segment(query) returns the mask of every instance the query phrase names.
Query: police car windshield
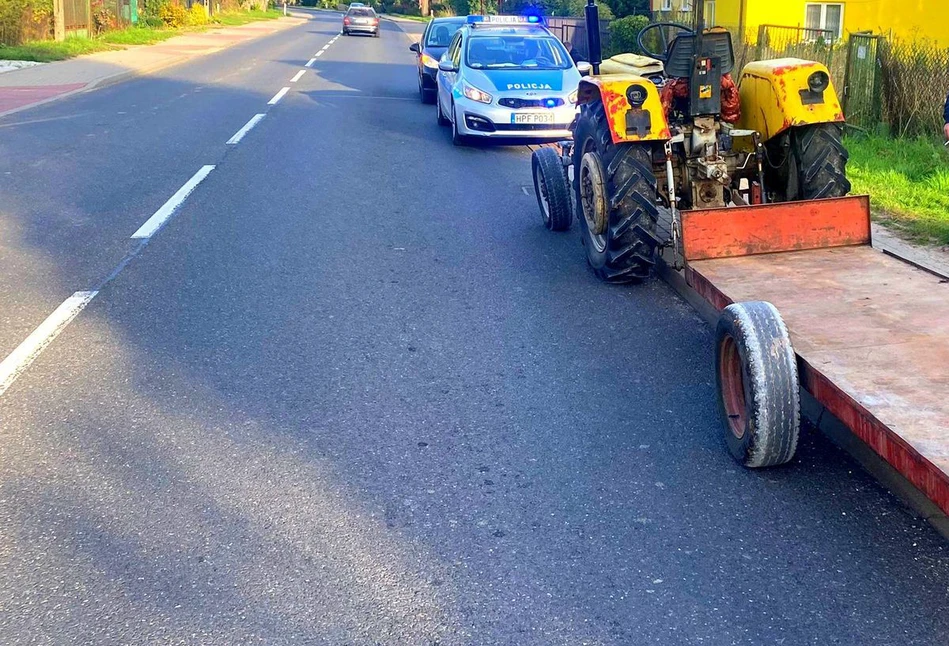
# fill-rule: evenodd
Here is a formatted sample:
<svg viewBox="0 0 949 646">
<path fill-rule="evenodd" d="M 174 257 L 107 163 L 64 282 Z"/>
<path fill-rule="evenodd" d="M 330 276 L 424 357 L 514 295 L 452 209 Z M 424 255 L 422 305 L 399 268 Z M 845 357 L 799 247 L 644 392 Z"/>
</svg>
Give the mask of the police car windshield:
<svg viewBox="0 0 949 646">
<path fill-rule="evenodd" d="M 475 69 L 561 70 L 572 67 L 572 61 L 558 40 L 549 36 L 504 35 L 492 34 L 481 36 L 474 36 L 469 39 L 466 58 L 468 67 Z"/>
<path fill-rule="evenodd" d="M 466 21 L 462 20 L 440 20 L 432 25 L 425 45 L 429 47 L 448 47 L 454 33 L 464 25 Z"/>
</svg>

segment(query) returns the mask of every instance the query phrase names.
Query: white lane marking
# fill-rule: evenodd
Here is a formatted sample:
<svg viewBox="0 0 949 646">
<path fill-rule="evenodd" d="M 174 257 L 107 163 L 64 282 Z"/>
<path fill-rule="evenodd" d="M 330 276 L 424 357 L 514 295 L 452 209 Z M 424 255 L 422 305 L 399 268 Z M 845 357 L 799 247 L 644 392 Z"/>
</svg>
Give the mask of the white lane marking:
<svg viewBox="0 0 949 646">
<path fill-rule="evenodd" d="M 314 59 L 319 57 L 324 53 L 323 49 L 315 54 Z"/>
<path fill-rule="evenodd" d="M 268 103 L 268 105 L 274 105 L 278 103 L 290 89 L 289 87 L 283 87 Z"/>
<path fill-rule="evenodd" d="M 316 58 L 315 57 L 310 59 L 309 60 L 309 61 L 303 66 L 308 68 L 311 67 L 315 62 Z"/>
<path fill-rule="evenodd" d="M 189 180 L 130 237 L 134 239 L 150 238 L 175 212 L 190 194 L 214 169 L 215 165 L 205 165 Z"/>
<path fill-rule="evenodd" d="M 98 291 L 81 291 L 75 293 L 67 299 L 51 314 L 9 355 L 0 364 L 0 396 L 4 393 L 13 383 L 52 342 L 62 331 L 86 306 L 97 295 Z"/>
<path fill-rule="evenodd" d="M 225 143 L 229 145 L 235 145 L 239 143 L 245 135 L 259 123 L 266 115 L 260 112 L 253 117 L 236 133 Z"/>
<path fill-rule="evenodd" d="M 293 83 L 297 82 L 301 77 L 305 74 L 306 70 L 301 70 L 297 72 L 297 73 L 291 80 L 290 82 Z"/>
</svg>

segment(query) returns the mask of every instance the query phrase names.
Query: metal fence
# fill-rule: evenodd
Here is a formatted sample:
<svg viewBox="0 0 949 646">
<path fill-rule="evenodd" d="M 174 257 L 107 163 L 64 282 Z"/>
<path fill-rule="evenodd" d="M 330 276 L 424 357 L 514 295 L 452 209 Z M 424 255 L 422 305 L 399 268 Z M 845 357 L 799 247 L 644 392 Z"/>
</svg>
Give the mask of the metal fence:
<svg viewBox="0 0 949 646">
<path fill-rule="evenodd" d="M 585 58 L 589 57 L 585 18 L 567 17 L 547 17 L 546 22 L 549 30 L 564 43 L 571 43 L 575 51 Z M 601 47 L 605 55 L 611 51 L 609 21 L 601 20 L 600 27 Z"/>
</svg>

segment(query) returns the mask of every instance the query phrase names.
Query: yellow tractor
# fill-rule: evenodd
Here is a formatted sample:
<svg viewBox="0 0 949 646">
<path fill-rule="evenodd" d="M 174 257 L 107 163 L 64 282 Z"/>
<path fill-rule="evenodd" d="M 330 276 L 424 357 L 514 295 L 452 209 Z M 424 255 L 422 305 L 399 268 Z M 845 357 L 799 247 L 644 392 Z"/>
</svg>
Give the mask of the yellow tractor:
<svg viewBox="0 0 949 646">
<path fill-rule="evenodd" d="M 647 279 L 663 247 L 671 247 L 675 265 L 681 266 L 681 211 L 841 197 L 851 190 L 845 172 L 847 153 L 841 142 L 843 113 L 826 67 L 820 63 L 789 58 L 748 63 L 736 83 L 732 77 L 735 59 L 731 35 L 723 29 L 705 27 L 702 1 L 695 3 L 695 24 L 654 23 L 639 33 L 639 45 L 649 56 L 622 56 L 601 62 L 597 10 L 594 0 L 588 0 L 586 12 L 592 74 L 581 81 L 578 93 L 580 112 L 573 126 L 573 141 L 537 150 L 532 160 L 535 189 L 545 225 L 552 230 L 568 230 L 576 210 L 589 265 L 601 280 L 618 283 Z"/>
</svg>

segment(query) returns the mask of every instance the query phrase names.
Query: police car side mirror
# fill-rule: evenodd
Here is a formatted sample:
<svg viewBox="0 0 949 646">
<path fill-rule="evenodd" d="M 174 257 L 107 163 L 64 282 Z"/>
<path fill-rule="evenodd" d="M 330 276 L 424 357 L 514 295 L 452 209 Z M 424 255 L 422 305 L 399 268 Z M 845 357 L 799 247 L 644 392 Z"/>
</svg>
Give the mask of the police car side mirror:
<svg viewBox="0 0 949 646">
<path fill-rule="evenodd" d="M 588 62 L 584 61 L 576 62 L 577 69 L 582 76 L 589 76 L 592 72 L 592 65 Z"/>
<path fill-rule="evenodd" d="M 415 42 L 417 43 L 412 43 L 409 48 L 413 53 L 419 54 L 421 51 L 419 43 Z"/>
<path fill-rule="evenodd" d="M 439 61 L 438 67 L 440 71 L 447 72 L 456 72 L 457 69 L 451 60 L 444 59 Z"/>
</svg>

